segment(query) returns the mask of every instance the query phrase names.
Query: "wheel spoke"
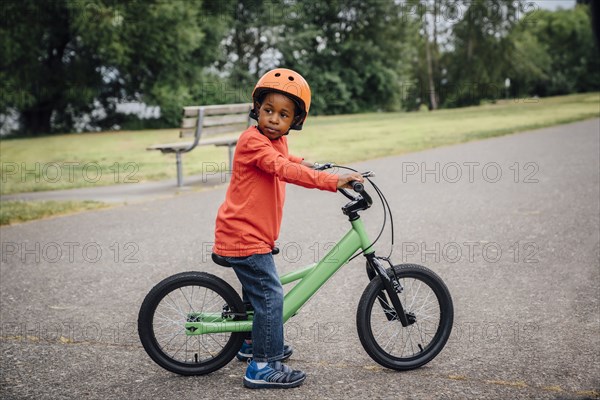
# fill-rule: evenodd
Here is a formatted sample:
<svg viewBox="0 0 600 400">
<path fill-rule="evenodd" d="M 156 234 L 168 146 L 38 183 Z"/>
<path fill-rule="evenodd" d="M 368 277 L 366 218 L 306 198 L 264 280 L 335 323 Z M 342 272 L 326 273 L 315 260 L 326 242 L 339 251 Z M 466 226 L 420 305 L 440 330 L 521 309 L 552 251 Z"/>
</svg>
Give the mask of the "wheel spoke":
<svg viewBox="0 0 600 400">
<path fill-rule="evenodd" d="M 387 342 L 383 347 L 383 348 L 386 352 L 387 347 L 391 342 L 393 347 L 395 343 L 391 341 L 400 333 L 400 329 L 398 329 L 395 334 L 391 336 Z M 389 324 L 390 326 L 393 324 Z"/>
<path fill-rule="evenodd" d="M 185 324 L 189 315 L 196 312 L 200 315 L 212 313 L 220 313 L 222 305 L 229 303 L 219 293 L 201 284 L 190 284 L 176 287 L 161 297 L 154 309 L 152 326 L 154 338 L 159 349 L 171 360 L 186 364 L 194 367 L 198 365 L 209 361 L 219 356 L 229 341 L 232 333 L 222 333 L 198 335 L 191 336 L 186 333 Z"/>
<path fill-rule="evenodd" d="M 200 335 L 196 336 L 198 342 L 206 351 L 210 356 L 214 358 L 214 354 L 210 351 L 210 349 L 206 347 L 206 346 L 202 341 L 200 337 Z"/>
<path fill-rule="evenodd" d="M 427 351 L 440 328 L 441 307 L 438 297 L 429 283 L 416 276 L 401 276 L 400 281 L 404 290 L 398 296 L 409 319 L 416 319 L 406 327 L 402 326 L 389 300 L 379 294 L 382 289 L 381 285 L 373 298 L 370 308 L 372 338 L 382 351 L 390 356 L 403 360 L 418 357 Z M 395 316 L 393 320 L 387 319 L 390 315 Z"/>
<path fill-rule="evenodd" d="M 184 298 L 188 304 L 190 308 L 190 311 L 193 311 L 193 307 L 191 302 L 187 298 L 187 297 L 183 291 L 182 288 L 179 288 L 179 290 Z"/>
</svg>

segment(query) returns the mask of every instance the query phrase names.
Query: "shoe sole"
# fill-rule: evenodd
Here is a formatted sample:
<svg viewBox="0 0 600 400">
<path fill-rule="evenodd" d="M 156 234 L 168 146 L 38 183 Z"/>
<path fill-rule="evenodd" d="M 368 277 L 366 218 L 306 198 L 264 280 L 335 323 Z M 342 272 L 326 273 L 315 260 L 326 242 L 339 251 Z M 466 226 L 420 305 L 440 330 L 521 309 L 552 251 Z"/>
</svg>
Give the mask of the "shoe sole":
<svg viewBox="0 0 600 400">
<path fill-rule="evenodd" d="M 246 377 L 244 377 L 243 383 L 246 388 L 255 389 L 285 389 L 294 388 L 299 386 L 303 383 L 307 376 L 305 376 L 300 379 L 296 381 L 287 383 L 280 383 L 270 382 L 259 380 L 252 380 Z"/>
<path fill-rule="evenodd" d="M 249 353 L 244 353 L 238 352 L 236 356 L 236 358 L 240 361 L 246 361 L 252 358 L 253 354 Z"/>
<path fill-rule="evenodd" d="M 236 356 L 237 360 L 240 361 L 247 361 L 251 359 L 252 359 L 252 354 L 238 352 Z M 288 354 L 283 356 L 285 357 L 278 361 L 285 361 L 289 359 L 293 353 L 293 351 Z"/>
</svg>

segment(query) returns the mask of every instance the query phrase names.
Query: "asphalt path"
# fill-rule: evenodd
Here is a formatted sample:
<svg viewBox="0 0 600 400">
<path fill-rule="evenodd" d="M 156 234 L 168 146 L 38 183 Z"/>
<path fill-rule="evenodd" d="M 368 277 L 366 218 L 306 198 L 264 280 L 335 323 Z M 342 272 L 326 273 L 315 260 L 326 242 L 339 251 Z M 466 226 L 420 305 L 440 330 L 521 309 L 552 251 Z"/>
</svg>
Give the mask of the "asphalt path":
<svg viewBox="0 0 600 400">
<path fill-rule="evenodd" d="M 181 377 L 159 368 L 145 353 L 136 334 L 137 311 L 145 295 L 159 280 L 180 271 L 197 270 L 212 272 L 240 288 L 232 272 L 213 264 L 208 258 L 217 208 L 224 197 L 225 187 L 141 203 L 1 228 L 0 309 L 0 398 L 88 399 L 256 398 L 364 398 L 429 399 L 598 398 L 600 394 L 600 284 L 599 245 L 600 217 L 599 188 L 600 120 L 593 120 L 355 164 L 356 169 L 373 171 L 394 212 L 395 232 L 394 261 L 428 265 L 445 280 L 453 296 L 455 311 L 454 329 L 445 349 L 430 364 L 411 372 L 395 372 L 379 366 L 363 351 L 356 332 L 355 316 L 358 300 L 368 281 L 361 256 L 342 268 L 286 326 L 286 341 L 296 349 L 288 364 L 306 371 L 309 377 L 301 387 L 285 391 L 252 391 L 241 387 L 245 364 L 234 360 L 224 368 L 204 377 Z M 281 273 L 314 261 L 350 227 L 339 209 L 346 202 L 342 196 L 288 185 L 286 209 L 279 245 L 285 251 L 276 259 Z M 380 205 L 362 214 L 372 237 L 378 232 L 383 217 Z M 381 255 L 390 250 L 389 230 L 375 247 Z"/>
<path fill-rule="evenodd" d="M 182 186 L 178 188 L 176 179 L 153 182 L 140 182 L 103 186 L 95 186 L 82 188 L 10 194 L 0 196 L 0 201 L 44 201 L 48 200 L 59 201 L 79 201 L 92 200 L 112 204 L 126 204 L 144 202 L 157 199 L 163 199 L 195 191 L 209 190 L 226 183 L 229 177 L 227 172 L 207 172 L 190 176 L 184 176 Z"/>
</svg>

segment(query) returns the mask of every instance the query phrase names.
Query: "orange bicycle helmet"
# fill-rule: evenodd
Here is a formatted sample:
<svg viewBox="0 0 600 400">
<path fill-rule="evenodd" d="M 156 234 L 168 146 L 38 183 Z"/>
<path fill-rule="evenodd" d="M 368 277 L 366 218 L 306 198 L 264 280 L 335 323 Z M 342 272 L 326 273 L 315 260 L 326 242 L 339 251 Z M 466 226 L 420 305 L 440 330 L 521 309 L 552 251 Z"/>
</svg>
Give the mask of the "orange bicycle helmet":
<svg viewBox="0 0 600 400">
<path fill-rule="evenodd" d="M 289 129 L 301 130 L 310 108 L 311 100 L 311 91 L 309 86 L 305 79 L 298 73 L 292 70 L 283 68 L 277 68 L 266 73 L 259 79 L 252 93 L 252 97 L 254 105 L 250 113 L 251 118 L 258 120 L 258 115 L 256 109 L 256 103 L 261 101 L 263 95 L 269 92 L 279 92 L 291 98 L 296 104 L 299 111 L 298 116 Z"/>
</svg>

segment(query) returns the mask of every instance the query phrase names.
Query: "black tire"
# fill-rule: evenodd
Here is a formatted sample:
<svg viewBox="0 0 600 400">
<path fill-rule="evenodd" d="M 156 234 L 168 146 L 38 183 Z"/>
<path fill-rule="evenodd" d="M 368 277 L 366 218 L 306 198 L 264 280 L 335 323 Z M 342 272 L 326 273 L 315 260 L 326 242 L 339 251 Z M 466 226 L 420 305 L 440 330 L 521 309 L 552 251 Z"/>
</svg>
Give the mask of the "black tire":
<svg viewBox="0 0 600 400">
<path fill-rule="evenodd" d="M 453 303 L 449 292 L 445 284 L 434 272 L 423 266 L 408 264 L 394 266 L 395 273 L 404 290 L 398 295 L 405 312 L 414 315 L 415 323 L 403 328 L 394 311 L 386 313 L 383 305 L 390 303 L 380 278 L 376 277 L 369 283 L 360 300 L 357 312 L 357 327 L 360 340 L 365 350 L 376 362 L 385 367 L 396 370 L 409 370 L 421 367 L 436 357 L 445 345 L 451 333 L 453 322 Z M 387 269 L 388 275 L 393 278 L 392 269 Z"/>
<path fill-rule="evenodd" d="M 142 304 L 138 318 L 138 331 L 140 339 L 148 355 L 160 366 L 172 372 L 182 375 L 203 375 L 214 371 L 228 364 L 239 350 L 246 333 L 224 333 L 188 336 L 185 332 L 184 325 L 191 312 L 211 312 L 218 315 L 226 304 L 231 312 L 245 314 L 245 308 L 237 292 L 225 281 L 213 275 L 200 272 L 185 272 L 168 277 L 156 285 L 148 294 Z"/>
</svg>

